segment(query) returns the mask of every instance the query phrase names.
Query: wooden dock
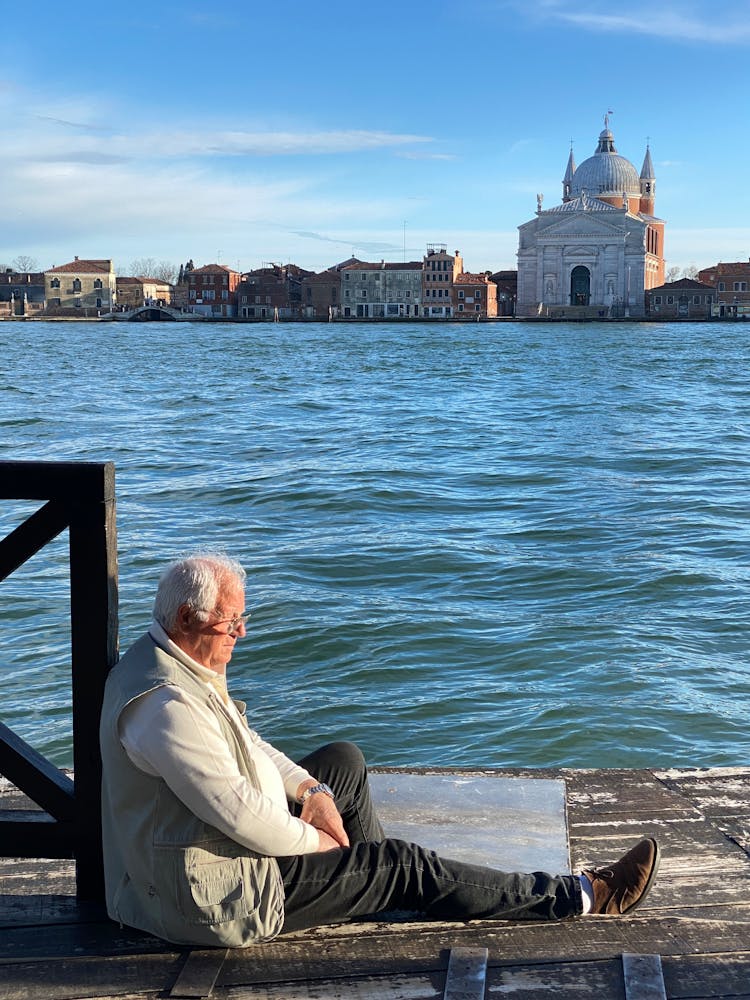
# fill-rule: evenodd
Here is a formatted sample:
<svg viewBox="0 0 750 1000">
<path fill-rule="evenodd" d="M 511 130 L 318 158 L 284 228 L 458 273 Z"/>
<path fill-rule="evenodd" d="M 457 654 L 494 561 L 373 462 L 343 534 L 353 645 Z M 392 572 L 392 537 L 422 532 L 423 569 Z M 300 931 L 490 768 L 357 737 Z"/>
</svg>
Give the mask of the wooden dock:
<svg viewBox="0 0 750 1000">
<path fill-rule="evenodd" d="M 475 1000 L 497 996 L 523 1000 L 582 1000 L 656 1000 L 660 998 L 750 998 L 750 767 L 688 770 L 525 770 L 481 771 L 482 775 L 564 778 L 567 788 L 569 831 L 573 868 L 614 859 L 643 833 L 658 836 L 664 856 L 659 880 L 644 906 L 629 918 L 584 918 L 556 923 L 536 922 L 373 922 L 326 927 L 290 935 L 244 950 L 183 950 L 109 922 L 98 905 L 75 902 L 74 863 L 64 861 L 0 860 L 0 997 L 4 1000 L 62 1000 L 106 998 L 149 1000 L 159 997 L 214 997 L 220 1000 Z M 0 811 L 34 808 L 17 791 L 7 787 L 0 795 Z"/>
</svg>

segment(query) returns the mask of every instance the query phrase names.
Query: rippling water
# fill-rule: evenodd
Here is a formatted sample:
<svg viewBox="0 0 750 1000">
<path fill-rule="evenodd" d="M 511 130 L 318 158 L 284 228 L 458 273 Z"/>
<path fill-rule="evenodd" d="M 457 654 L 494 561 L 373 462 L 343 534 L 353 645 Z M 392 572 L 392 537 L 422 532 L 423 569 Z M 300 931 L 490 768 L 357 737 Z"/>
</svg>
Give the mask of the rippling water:
<svg viewBox="0 0 750 1000">
<path fill-rule="evenodd" d="M 147 627 L 155 581 L 164 562 L 194 547 L 225 547 L 249 570 L 250 631 L 230 666 L 232 693 L 248 700 L 255 727 L 293 756 L 326 738 L 354 738 L 376 764 L 631 766 L 746 763 L 750 742 L 750 568 L 750 386 L 746 372 L 750 330 L 743 325 L 374 325 L 92 324 L 0 323 L 0 458 L 116 462 L 123 649 Z M 0 586 L 1 719 L 59 764 L 70 764 L 66 540 L 64 536 Z M 0 508 L 0 530 L 13 526 L 30 503 Z"/>
</svg>

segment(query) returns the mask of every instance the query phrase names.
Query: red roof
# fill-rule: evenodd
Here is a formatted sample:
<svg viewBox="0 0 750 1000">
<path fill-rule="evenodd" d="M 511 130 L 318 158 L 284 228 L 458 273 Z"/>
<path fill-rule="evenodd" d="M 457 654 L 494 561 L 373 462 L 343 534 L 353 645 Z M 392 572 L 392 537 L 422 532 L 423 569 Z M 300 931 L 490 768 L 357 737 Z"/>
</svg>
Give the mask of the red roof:
<svg viewBox="0 0 750 1000">
<path fill-rule="evenodd" d="M 215 273 L 218 271 L 224 272 L 230 274 L 238 274 L 240 273 L 224 265 L 218 264 L 209 264 L 192 270 L 186 273 L 188 276 L 196 274 L 209 273 Z"/>
<path fill-rule="evenodd" d="M 92 260 L 76 258 L 74 261 L 52 268 L 44 273 L 105 273 L 109 274 L 111 271 L 111 260 L 106 259 L 102 260 Z"/>
</svg>

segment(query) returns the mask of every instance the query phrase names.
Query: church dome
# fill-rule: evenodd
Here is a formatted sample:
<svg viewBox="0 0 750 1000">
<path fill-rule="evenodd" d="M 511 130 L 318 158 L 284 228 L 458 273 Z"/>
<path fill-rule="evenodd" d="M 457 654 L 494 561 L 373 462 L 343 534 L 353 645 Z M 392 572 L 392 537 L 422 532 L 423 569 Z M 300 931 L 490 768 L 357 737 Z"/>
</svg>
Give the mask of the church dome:
<svg viewBox="0 0 750 1000">
<path fill-rule="evenodd" d="M 638 172 L 632 163 L 615 150 L 613 133 L 606 126 L 599 136 L 598 146 L 594 155 L 581 163 L 573 174 L 571 186 L 571 197 L 577 197 L 584 193 L 595 198 L 603 196 L 621 196 L 625 193 L 630 196 L 639 197 L 641 192 L 640 179 Z"/>
</svg>

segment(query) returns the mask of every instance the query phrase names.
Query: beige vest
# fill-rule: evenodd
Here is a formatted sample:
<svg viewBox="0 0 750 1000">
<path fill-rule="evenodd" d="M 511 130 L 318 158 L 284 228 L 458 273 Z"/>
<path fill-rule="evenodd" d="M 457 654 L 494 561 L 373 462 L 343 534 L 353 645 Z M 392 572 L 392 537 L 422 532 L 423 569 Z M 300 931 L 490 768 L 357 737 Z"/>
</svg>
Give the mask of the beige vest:
<svg viewBox="0 0 750 1000">
<path fill-rule="evenodd" d="M 241 947 L 277 936 L 283 924 L 283 886 L 276 859 L 257 854 L 199 819 L 183 805 L 161 778 L 147 775 L 134 765 L 119 741 L 118 720 L 125 706 L 139 696 L 164 684 L 175 684 L 206 704 L 214 713 L 241 772 L 258 789 L 259 781 L 240 734 L 236 732 L 228 718 L 214 705 L 205 684 L 145 635 L 128 651 L 110 673 L 106 685 L 100 728 L 103 767 L 102 804 L 104 861 L 107 910 L 111 918 L 178 944 Z M 244 718 L 245 705 L 235 702 Z"/>
</svg>

